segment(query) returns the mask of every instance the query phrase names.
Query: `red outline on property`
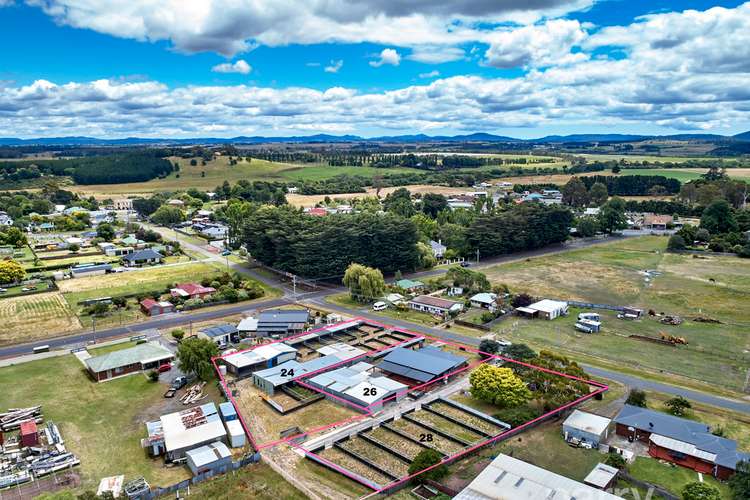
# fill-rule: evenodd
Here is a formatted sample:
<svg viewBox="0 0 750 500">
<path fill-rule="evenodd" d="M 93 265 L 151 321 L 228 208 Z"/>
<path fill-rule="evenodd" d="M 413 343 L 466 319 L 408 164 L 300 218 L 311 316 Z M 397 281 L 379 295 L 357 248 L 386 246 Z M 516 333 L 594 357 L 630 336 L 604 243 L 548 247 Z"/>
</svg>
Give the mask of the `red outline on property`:
<svg viewBox="0 0 750 500">
<path fill-rule="evenodd" d="M 358 356 L 312 372 L 301 375 L 291 380 L 309 389 L 326 395 L 358 410 L 364 412 L 359 415 L 269 443 L 258 444 L 250 431 L 249 427 L 216 362 L 228 355 L 217 356 L 211 359 L 219 377 L 225 393 L 234 406 L 240 421 L 254 448 L 258 451 L 286 443 L 360 484 L 372 490 L 372 485 L 365 483 L 345 469 L 307 449 L 293 440 L 302 436 L 313 434 L 338 426 L 373 416 L 370 404 L 365 407 L 346 400 L 306 383 L 301 380 L 329 370 L 384 350 L 392 349 L 417 338 L 427 339 L 465 351 L 483 355 L 484 359 L 479 360 L 427 383 L 412 387 L 384 399 L 381 403 L 409 392 L 435 384 L 458 373 L 475 367 L 492 359 L 497 359 L 585 383 L 598 389 L 588 394 L 548 412 L 536 418 L 481 442 L 472 445 L 452 455 L 447 456 L 438 463 L 421 471 L 391 482 L 362 498 L 367 498 L 388 490 L 442 464 L 452 462 L 465 455 L 483 447 L 511 436 L 555 414 L 577 405 L 607 391 L 609 387 L 605 384 L 519 361 L 500 355 L 489 354 L 466 345 L 378 322 L 365 317 L 357 317 L 350 320 L 312 330 L 237 352 L 247 352 L 264 345 L 282 342 L 313 333 L 325 330 L 330 327 L 358 321 L 412 336 L 412 338 L 381 348 L 372 350 Z"/>
</svg>

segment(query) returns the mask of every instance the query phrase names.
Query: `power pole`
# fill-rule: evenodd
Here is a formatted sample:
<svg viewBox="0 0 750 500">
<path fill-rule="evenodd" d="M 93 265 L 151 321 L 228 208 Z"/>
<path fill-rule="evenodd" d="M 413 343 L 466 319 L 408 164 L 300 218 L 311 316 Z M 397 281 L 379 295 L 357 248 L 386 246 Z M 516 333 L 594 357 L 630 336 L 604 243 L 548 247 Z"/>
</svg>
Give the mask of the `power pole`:
<svg viewBox="0 0 750 500">
<path fill-rule="evenodd" d="M 293 300 L 296 304 L 297 300 L 297 296 L 296 289 L 297 279 L 296 275 L 292 275 L 293 291 Z"/>
<path fill-rule="evenodd" d="M 476 258 L 477 264 L 479 264 L 480 258 L 480 252 L 478 248 L 476 252 L 477 257 Z"/>
</svg>

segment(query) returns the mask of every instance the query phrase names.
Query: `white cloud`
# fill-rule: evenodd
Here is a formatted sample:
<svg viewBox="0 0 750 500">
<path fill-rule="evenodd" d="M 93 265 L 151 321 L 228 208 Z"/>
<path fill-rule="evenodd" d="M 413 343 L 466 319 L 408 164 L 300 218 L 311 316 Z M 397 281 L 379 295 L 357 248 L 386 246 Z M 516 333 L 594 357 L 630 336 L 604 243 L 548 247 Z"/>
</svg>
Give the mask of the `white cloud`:
<svg viewBox="0 0 750 500">
<path fill-rule="evenodd" d="M 487 64 L 499 68 L 534 67 L 567 64 L 581 61 L 588 57 L 582 53 L 572 53 L 571 49 L 583 42 L 587 35 L 578 21 L 558 19 L 548 21 L 540 25 L 532 25 L 514 29 L 501 29 L 486 37 L 486 41 L 490 46 L 485 55 Z"/>
<path fill-rule="evenodd" d="M 377 59 L 369 62 L 370 66 L 375 67 L 379 67 L 384 65 L 388 65 L 397 66 L 400 64 L 401 56 L 395 49 L 387 48 L 382 50 Z"/>
<path fill-rule="evenodd" d="M 413 49 L 411 53 L 407 57 L 407 59 L 429 64 L 437 64 L 459 60 L 465 58 L 465 53 L 463 49 L 457 47 L 441 46 L 418 46 Z"/>
<path fill-rule="evenodd" d="M 559 15 L 590 6 L 594 0 L 417 0 L 407 2 L 400 0 L 161 0 L 112 0 L 105 2 L 86 0 L 26 0 L 29 4 L 37 6 L 60 23 L 116 36 L 144 41 L 168 40 L 179 50 L 187 52 L 211 51 L 230 56 L 247 50 L 257 43 L 274 46 L 296 43 L 307 44 L 330 42 L 368 42 L 405 47 L 429 44 L 448 45 L 479 39 L 483 30 L 475 27 L 480 23 L 495 23 L 513 21 L 528 23 L 545 17 Z"/>
<path fill-rule="evenodd" d="M 424 79 L 433 78 L 440 76 L 440 72 L 438 70 L 434 70 L 429 72 L 419 74 L 419 77 Z"/>
<path fill-rule="evenodd" d="M 329 65 L 325 66 L 324 71 L 328 73 L 338 73 L 341 68 L 343 67 L 344 61 L 342 60 L 331 60 Z"/>
<path fill-rule="evenodd" d="M 233 63 L 224 63 L 213 66 L 212 69 L 213 72 L 226 73 L 233 73 L 248 74 L 252 71 L 252 67 L 243 59 L 240 59 Z"/>
</svg>

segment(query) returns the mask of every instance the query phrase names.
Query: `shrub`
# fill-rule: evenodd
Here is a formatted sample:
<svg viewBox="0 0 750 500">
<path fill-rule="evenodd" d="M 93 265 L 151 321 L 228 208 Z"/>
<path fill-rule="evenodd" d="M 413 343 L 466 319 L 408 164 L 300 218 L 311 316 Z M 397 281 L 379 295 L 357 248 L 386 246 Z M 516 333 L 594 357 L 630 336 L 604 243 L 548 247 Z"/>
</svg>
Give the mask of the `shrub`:
<svg viewBox="0 0 750 500">
<path fill-rule="evenodd" d="M 175 340 L 179 341 L 183 339 L 185 335 L 185 334 L 184 330 L 180 329 L 175 329 L 171 331 L 171 335 Z"/>
<path fill-rule="evenodd" d="M 614 467 L 618 469 L 622 469 L 626 466 L 626 462 L 624 458 L 620 454 L 616 453 L 610 452 L 607 457 L 604 463 L 607 465 Z"/>
<path fill-rule="evenodd" d="M 647 406 L 646 393 L 639 389 L 635 388 L 630 391 L 625 403 L 634 406 L 641 407 L 645 408 Z"/>
<path fill-rule="evenodd" d="M 516 427 L 530 421 L 539 416 L 539 412 L 532 408 L 523 405 L 522 407 L 506 409 L 503 410 L 494 415 L 495 418 L 509 424 L 513 427 Z"/>
<path fill-rule="evenodd" d="M 159 373 L 155 370 L 150 370 L 148 373 L 148 379 L 152 382 L 157 382 L 159 378 Z"/>
<path fill-rule="evenodd" d="M 439 463 L 442 459 L 442 455 L 434 449 L 426 449 L 419 452 L 413 460 L 408 469 L 409 475 L 414 474 L 427 468 Z M 419 483 L 425 480 L 440 480 L 448 474 L 448 467 L 444 464 L 442 464 L 414 478 L 413 481 Z"/>
</svg>

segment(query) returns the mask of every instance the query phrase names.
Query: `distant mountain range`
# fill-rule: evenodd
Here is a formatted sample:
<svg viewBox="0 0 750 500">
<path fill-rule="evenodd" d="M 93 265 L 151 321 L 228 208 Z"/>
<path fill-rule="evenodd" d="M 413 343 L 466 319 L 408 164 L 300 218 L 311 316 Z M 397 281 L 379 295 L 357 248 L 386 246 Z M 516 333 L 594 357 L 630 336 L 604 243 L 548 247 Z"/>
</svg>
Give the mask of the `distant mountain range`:
<svg viewBox="0 0 750 500">
<path fill-rule="evenodd" d="M 630 142 L 648 140 L 693 140 L 734 142 L 739 141 L 750 141 L 750 131 L 731 136 L 711 134 L 683 134 L 660 136 L 617 134 L 594 134 L 552 135 L 534 139 L 521 139 L 484 133 L 475 133 L 466 135 L 444 136 L 430 136 L 422 134 L 372 137 L 368 138 L 354 135 L 337 135 L 321 134 L 305 136 L 275 137 L 253 136 L 241 136 L 230 138 L 198 138 L 178 139 L 160 138 L 156 139 L 133 137 L 118 139 L 104 139 L 74 136 L 25 139 L 13 138 L 0 138 L 0 146 L 28 146 L 32 145 L 53 146 L 115 146 L 138 145 L 171 145 L 228 144 L 297 143 L 436 143 L 443 142 L 525 143 L 534 144 L 604 142 Z"/>
</svg>

